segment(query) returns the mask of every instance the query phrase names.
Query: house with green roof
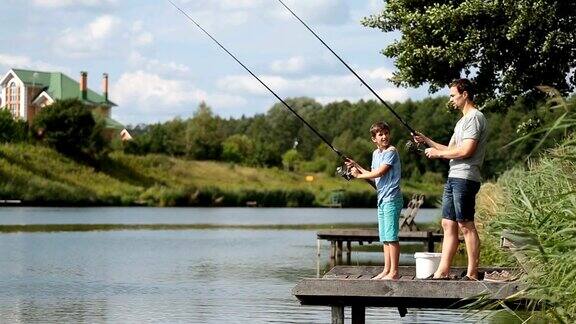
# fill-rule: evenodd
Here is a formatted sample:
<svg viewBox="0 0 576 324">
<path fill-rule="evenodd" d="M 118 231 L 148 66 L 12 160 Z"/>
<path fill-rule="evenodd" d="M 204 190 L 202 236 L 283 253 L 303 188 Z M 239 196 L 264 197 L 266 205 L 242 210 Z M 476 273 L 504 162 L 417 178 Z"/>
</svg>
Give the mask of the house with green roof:
<svg viewBox="0 0 576 324">
<path fill-rule="evenodd" d="M 87 72 L 81 71 L 79 83 L 61 72 L 47 72 L 18 69 L 10 69 L 0 80 L 1 95 L 0 100 L 0 107 L 8 109 L 15 118 L 19 118 L 30 123 L 41 109 L 52 104 L 57 100 L 72 99 L 76 98 L 92 108 L 95 118 L 104 118 L 106 122 L 106 128 L 120 130 L 125 126 L 111 118 L 111 109 L 117 105 L 108 99 L 108 75 L 104 72 L 102 80 L 102 93 L 100 94 L 87 87 Z"/>
</svg>

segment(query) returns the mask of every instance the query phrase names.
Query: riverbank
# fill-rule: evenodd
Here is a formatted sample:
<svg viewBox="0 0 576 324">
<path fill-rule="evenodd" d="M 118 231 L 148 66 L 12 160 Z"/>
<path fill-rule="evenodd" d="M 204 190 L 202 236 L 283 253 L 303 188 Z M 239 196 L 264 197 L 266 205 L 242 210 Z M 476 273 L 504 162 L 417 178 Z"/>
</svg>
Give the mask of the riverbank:
<svg viewBox="0 0 576 324">
<path fill-rule="evenodd" d="M 481 229 L 482 252 L 481 260 L 492 264 L 513 266 L 524 270 L 524 274 L 520 279 L 526 287 L 520 294 L 537 301 L 544 306 L 541 310 L 535 310 L 529 315 L 533 321 L 549 322 L 572 323 L 576 320 L 576 279 L 574 247 L 576 243 L 576 187 L 576 139 L 573 135 L 568 137 L 553 149 L 549 150 L 523 167 L 519 167 L 508 171 L 501 176 L 496 183 L 484 184 L 479 197 L 477 214 Z M 504 236 L 516 246 L 511 251 L 505 252 L 499 246 L 500 236 Z"/>
<path fill-rule="evenodd" d="M 1 144 L 0 149 L 0 174 L 4 180 L 0 185 L 0 199 L 20 200 L 22 205 L 33 206 L 212 206 L 313 207 L 330 206 L 353 207 L 375 207 L 375 193 L 366 183 L 359 181 L 349 181 L 322 173 L 301 173 L 285 171 L 277 168 L 252 168 L 229 163 L 209 161 L 192 161 L 161 155 L 135 156 L 116 151 L 109 154 L 107 158 L 91 165 L 82 164 L 61 155 L 49 148 L 28 144 Z M 404 180 L 402 187 L 406 202 L 415 193 L 426 194 L 425 207 L 435 207 L 442 190 L 442 184 L 416 183 Z"/>
</svg>

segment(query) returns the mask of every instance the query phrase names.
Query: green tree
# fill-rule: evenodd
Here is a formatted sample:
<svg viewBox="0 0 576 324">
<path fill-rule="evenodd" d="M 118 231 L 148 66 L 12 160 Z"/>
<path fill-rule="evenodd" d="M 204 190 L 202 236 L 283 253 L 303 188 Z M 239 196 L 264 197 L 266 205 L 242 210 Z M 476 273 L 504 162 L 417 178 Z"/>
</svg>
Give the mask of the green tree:
<svg viewBox="0 0 576 324">
<path fill-rule="evenodd" d="M 298 166 L 301 161 L 302 161 L 302 157 L 300 153 L 295 149 L 291 149 L 287 151 L 282 155 L 282 163 L 285 169 L 289 171 L 294 171 L 298 170 Z"/>
<path fill-rule="evenodd" d="M 215 117 L 210 107 L 203 101 L 198 107 L 193 117 L 188 122 L 184 130 L 184 134 L 179 134 L 185 139 L 186 155 L 191 158 L 205 160 L 211 159 L 216 160 L 220 158 L 222 147 L 222 143 L 225 138 L 221 125 L 222 125 L 220 117 Z"/>
<path fill-rule="evenodd" d="M 383 50 L 383 54 L 395 60 L 397 69 L 391 80 L 398 86 L 418 86 L 428 83 L 431 92 L 435 92 L 463 73 L 476 81 L 479 90 L 477 102 L 481 104 L 495 98 L 494 103 L 510 105 L 519 96 L 527 94 L 538 96 L 534 86 L 543 85 L 553 86 L 565 95 L 573 90 L 576 83 L 576 76 L 571 72 L 576 66 L 576 51 L 574 51 L 576 6 L 575 1 L 547 0 L 439 0 L 435 1 L 389 0 L 381 13 L 363 19 L 362 25 L 380 29 L 386 32 L 401 31 L 401 37 Z"/>
<path fill-rule="evenodd" d="M 252 140 L 247 136 L 243 134 L 236 134 L 229 137 L 223 142 L 222 147 L 222 158 L 227 161 L 236 162 L 249 162 L 254 150 L 254 145 Z"/>
<path fill-rule="evenodd" d="M 20 120 L 15 120 L 10 112 L 5 108 L 0 108 L 0 143 L 13 142 L 19 142 L 27 140 L 27 122 Z"/>
<path fill-rule="evenodd" d="M 106 142 L 102 134 L 104 126 L 102 123 L 97 123 L 93 117 L 89 107 L 77 99 L 67 99 L 65 100 L 58 100 L 51 105 L 44 108 L 36 115 L 32 126 L 34 131 L 40 138 L 45 143 L 54 148 L 61 153 L 76 158 L 82 158 L 95 159 L 101 157 L 101 154 L 105 152 Z"/>
</svg>

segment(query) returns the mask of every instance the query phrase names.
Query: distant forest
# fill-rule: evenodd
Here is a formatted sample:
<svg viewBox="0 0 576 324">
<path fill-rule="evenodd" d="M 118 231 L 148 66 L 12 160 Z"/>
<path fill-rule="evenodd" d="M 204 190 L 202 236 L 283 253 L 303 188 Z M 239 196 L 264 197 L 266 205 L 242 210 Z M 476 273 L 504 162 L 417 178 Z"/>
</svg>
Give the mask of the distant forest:
<svg viewBox="0 0 576 324">
<path fill-rule="evenodd" d="M 125 148 L 126 153 L 138 154 L 159 153 L 194 160 L 215 160 L 250 166 L 278 167 L 301 172 L 324 172 L 332 174 L 341 162 L 333 151 L 305 125 L 280 103 L 273 105 L 266 113 L 248 117 L 226 119 L 215 115 L 207 104 L 201 102 L 191 119 L 178 118 L 164 123 L 131 126 L 130 131 L 135 137 Z M 429 176 L 435 183 L 446 174 L 448 167 L 446 161 L 430 161 L 420 154 L 409 152 L 405 147 L 406 141 L 410 139 L 409 131 L 381 104 L 373 100 L 353 103 L 347 101 L 335 102 L 323 105 L 310 98 L 292 98 L 285 101 L 339 150 L 365 166 L 369 166 L 374 147 L 370 140 L 369 128 L 372 123 L 383 120 L 391 125 L 392 141 L 399 150 L 401 156 L 403 177 L 420 182 Z M 532 148 L 529 141 L 503 148 L 505 145 L 556 116 L 539 105 L 519 101 L 504 111 L 492 112 L 484 111 L 489 123 L 489 139 L 483 174 L 486 179 L 493 179 L 509 168 L 523 161 Z M 437 97 L 416 101 L 391 104 L 395 111 L 413 128 L 441 143 L 448 143 L 456 122 L 460 117 L 459 112 L 449 110 L 447 97 Z"/>
</svg>

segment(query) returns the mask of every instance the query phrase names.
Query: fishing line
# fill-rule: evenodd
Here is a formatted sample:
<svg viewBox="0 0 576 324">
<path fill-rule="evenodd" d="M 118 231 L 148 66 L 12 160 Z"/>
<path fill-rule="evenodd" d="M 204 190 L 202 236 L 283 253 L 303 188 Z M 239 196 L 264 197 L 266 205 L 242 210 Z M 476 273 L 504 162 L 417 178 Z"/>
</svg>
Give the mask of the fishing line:
<svg viewBox="0 0 576 324">
<path fill-rule="evenodd" d="M 411 127 L 395 112 L 393 108 L 384 101 L 359 75 L 328 45 L 314 31 L 292 10 L 281 0 L 278 0 L 288 11 L 308 29 L 328 50 L 339 59 L 341 63 L 345 65 L 351 73 L 355 75 L 361 82 L 365 86 L 376 96 L 385 107 L 389 109 L 392 114 L 413 134 L 417 134 L 415 130 Z"/>
<path fill-rule="evenodd" d="M 228 54 L 249 73 L 281 102 L 285 106 L 297 117 L 311 130 L 344 161 L 348 160 L 350 159 L 338 150 L 323 136 L 304 119 L 289 105 L 270 88 L 256 75 L 233 54 L 219 42 L 189 15 L 172 1 L 170 0 L 166 0 L 169 2 L 179 11 L 193 23 L 203 32 L 209 37 L 222 49 Z M 345 165 L 336 168 L 336 173 L 347 180 L 351 180 L 353 177 L 350 168 Z M 365 180 L 374 188 L 376 188 L 374 183 L 369 180 Z"/>
<path fill-rule="evenodd" d="M 281 98 L 270 88 L 256 75 L 245 65 L 233 54 L 201 26 L 189 15 L 172 1 L 171 0 L 167 0 L 178 10 L 199 28 L 203 32 L 209 37 L 222 49 L 228 54 L 249 73 L 261 84 L 270 92 L 285 106 L 297 117 L 309 128 L 327 145 L 340 157 L 343 159 L 349 159 L 338 150 L 331 144 L 314 128 L 304 119 L 289 105 Z"/>
</svg>

